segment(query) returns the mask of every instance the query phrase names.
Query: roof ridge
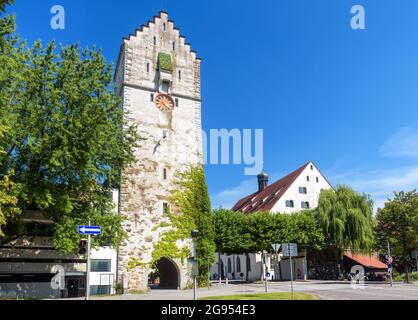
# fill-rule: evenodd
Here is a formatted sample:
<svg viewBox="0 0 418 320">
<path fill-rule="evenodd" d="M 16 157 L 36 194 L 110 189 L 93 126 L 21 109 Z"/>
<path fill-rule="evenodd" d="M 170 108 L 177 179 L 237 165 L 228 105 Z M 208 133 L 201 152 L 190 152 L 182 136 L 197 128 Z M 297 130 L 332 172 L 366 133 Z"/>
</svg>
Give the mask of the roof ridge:
<svg viewBox="0 0 418 320">
<path fill-rule="evenodd" d="M 241 211 L 245 213 L 249 213 L 257 211 L 268 211 L 282 198 L 285 193 L 294 182 L 301 174 L 311 162 L 311 160 L 304 165 L 293 171 L 287 175 L 268 186 L 264 190 L 253 193 L 241 199 L 233 206 L 232 211 Z M 264 202 L 263 200 L 269 197 L 269 196 L 274 193 L 273 199 L 271 199 L 263 206 Z M 251 203 L 251 210 L 247 210 L 249 205 L 250 205 L 249 200 L 257 200 L 253 203 Z M 260 201 L 261 199 L 261 204 L 257 205 Z M 257 199 L 255 198 L 260 197 Z"/>
</svg>

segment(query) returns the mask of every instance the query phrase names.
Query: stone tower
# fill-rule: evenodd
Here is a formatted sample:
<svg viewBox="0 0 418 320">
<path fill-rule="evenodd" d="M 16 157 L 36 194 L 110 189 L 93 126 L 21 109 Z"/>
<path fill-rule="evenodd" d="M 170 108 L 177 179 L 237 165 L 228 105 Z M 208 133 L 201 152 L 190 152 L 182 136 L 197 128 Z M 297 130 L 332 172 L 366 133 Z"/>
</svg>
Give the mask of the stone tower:
<svg viewBox="0 0 418 320">
<path fill-rule="evenodd" d="M 151 261 L 154 246 L 159 240 L 164 228 L 159 228 L 162 222 L 167 221 L 166 211 L 169 204 L 169 197 L 173 188 L 173 180 L 175 173 L 186 170 L 190 165 L 203 163 L 201 120 L 200 60 L 165 12 L 159 14 L 128 37 L 124 38 L 120 51 L 115 76 L 118 93 L 123 98 L 123 107 L 127 120 L 137 124 L 142 140 L 136 154 L 137 162 L 123 173 L 120 194 L 120 214 L 127 218 L 124 227 L 129 237 L 122 243 L 118 255 L 118 280 L 128 279 L 129 289 L 144 290 L 147 286 L 150 269 L 143 265 Z M 166 287 L 184 288 L 188 280 L 187 265 L 167 258 L 159 263 L 160 278 Z M 131 261 L 139 261 L 136 267 L 128 266 Z"/>
</svg>

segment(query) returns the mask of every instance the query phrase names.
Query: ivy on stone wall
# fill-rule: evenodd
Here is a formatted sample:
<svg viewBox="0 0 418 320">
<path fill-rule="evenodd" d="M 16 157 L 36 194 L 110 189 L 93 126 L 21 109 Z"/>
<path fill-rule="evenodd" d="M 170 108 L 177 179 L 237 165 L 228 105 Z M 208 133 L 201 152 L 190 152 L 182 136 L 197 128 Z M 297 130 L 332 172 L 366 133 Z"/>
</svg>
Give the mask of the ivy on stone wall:
<svg viewBox="0 0 418 320">
<path fill-rule="evenodd" d="M 190 239 L 192 230 L 198 229 L 200 233 L 197 243 L 197 250 L 199 269 L 198 284 L 201 286 L 206 285 L 208 280 L 208 270 L 215 260 L 215 256 L 214 229 L 209 196 L 203 166 L 190 167 L 187 171 L 178 174 L 175 181 L 175 188 L 170 200 L 172 207 L 167 216 L 170 223 L 170 228 L 163 232 L 161 239 L 154 247 L 152 256 L 154 265 L 163 257 L 182 259 L 183 264 L 190 255 L 190 250 L 188 245 L 178 246 L 179 242 Z"/>
</svg>

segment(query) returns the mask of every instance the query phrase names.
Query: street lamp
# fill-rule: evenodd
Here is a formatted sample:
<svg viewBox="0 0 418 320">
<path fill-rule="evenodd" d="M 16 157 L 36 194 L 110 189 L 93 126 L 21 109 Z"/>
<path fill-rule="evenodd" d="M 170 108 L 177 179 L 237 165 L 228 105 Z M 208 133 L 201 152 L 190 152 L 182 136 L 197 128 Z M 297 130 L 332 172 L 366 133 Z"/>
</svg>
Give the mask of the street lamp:
<svg viewBox="0 0 418 320">
<path fill-rule="evenodd" d="M 197 260 L 197 239 L 199 235 L 199 231 L 197 230 L 192 230 L 191 235 L 193 242 L 193 247 L 192 254 L 193 262 L 192 273 L 194 285 L 193 290 L 193 300 L 197 300 L 197 267 L 198 269 Z"/>
</svg>

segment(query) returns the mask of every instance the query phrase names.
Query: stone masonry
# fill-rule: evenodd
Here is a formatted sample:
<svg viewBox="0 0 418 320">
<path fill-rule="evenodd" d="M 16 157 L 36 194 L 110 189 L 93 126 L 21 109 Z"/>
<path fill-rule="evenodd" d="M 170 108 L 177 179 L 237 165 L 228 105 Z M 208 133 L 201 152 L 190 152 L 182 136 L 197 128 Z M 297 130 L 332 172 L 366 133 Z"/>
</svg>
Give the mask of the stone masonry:
<svg viewBox="0 0 418 320">
<path fill-rule="evenodd" d="M 164 212 L 165 205 L 169 203 L 169 197 L 173 188 L 173 178 L 177 172 L 185 170 L 191 165 L 203 162 L 202 149 L 201 119 L 200 60 L 165 12 L 162 12 L 122 41 L 115 77 L 118 93 L 122 97 L 126 120 L 137 124 L 142 140 L 136 154 L 137 162 L 123 173 L 120 194 L 120 214 L 127 218 L 124 227 L 129 237 L 122 243 L 118 255 L 118 281 L 127 276 L 130 289 L 143 290 L 147 287 L 149 268 L 140 265 L 132 269 L 128 268 L 128 262 L 134 258 L 142 264 L 148 264 L 152 258 L 153 247 L 159 240 L 162 232 L 168 229 L 157 227 L 168 220 Z M 169 84 L 168 93 L 178 105 L 171 111 L 162 111 L 155 105 L 155 98 L 162 89 L 162 81 Z M 159 52 L 171 55 L 172 72 L 164 72 L 159 69 Z M 173 261 L 178 269 L 180 281 L 180 287 L 184 287 L 188 281 L 187 266 L 178 261 Z"/>
</svg>

